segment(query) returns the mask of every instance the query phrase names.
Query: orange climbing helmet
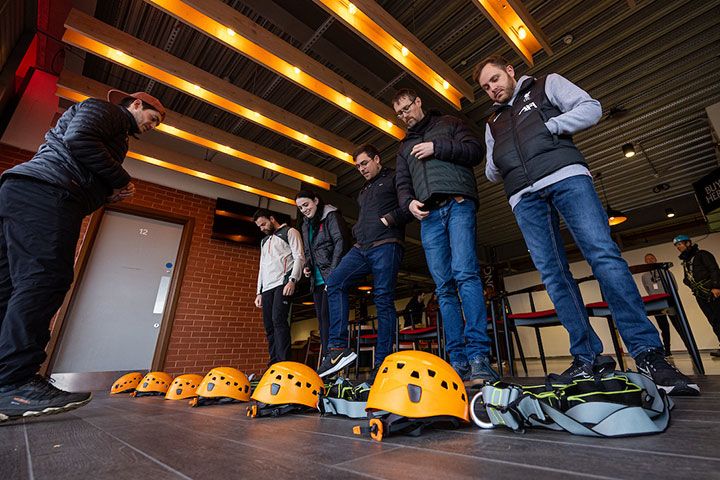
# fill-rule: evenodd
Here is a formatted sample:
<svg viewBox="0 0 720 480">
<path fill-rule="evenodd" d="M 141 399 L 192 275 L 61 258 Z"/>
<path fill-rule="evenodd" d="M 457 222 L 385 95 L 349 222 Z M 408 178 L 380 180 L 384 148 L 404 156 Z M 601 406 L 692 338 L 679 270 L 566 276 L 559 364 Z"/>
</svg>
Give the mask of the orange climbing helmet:
<svg viewBox="0 0 720 480">
<path fill-rule="evenodd" d="M 246 375 L 240 370 L 230 367 L 216 367 L 209 371 L 200 382 L 196 392 L 197 398 L 190 401 L 190 406 L 198 406 L 208 403 L 214 403 L 235 400 L 245 402 L 250 400 L 250 383 Z M 210 398 L 215 401 L 207 402 Z"/>
<path fill-rule="evenodd" d="M 177 400 L 195 397 L 197 388 L 203 378 L 201 375 L 193 374 L 184 374 L 175 378 L 166 393 L 165 399 L 170 400 Z"/>
<path fill-rule="evenodd" d="M 170 375 L 164 372 L 157 371 L 155 372 L 151 372 L 145 375 L 131 396 L 136 397 L 156 395 L 165 395 L 173 379 Z"/>
<path fill-rule="evenodd" d="M 281 405 L 304 406 L 314 409 L 318 409 L 319 396 L 324 392 L 324 383 L 317 373 L 309 367 L 301 363 L 285 361 L 271 365 L 259 382 L 251 398 L 257 402 L 274 406 Z M 257 416 L 257 408 L 247 410 L 249 416 Z"/>
<path fill-rule="evenodd" d="M 143 374 L 139 372 L 132 372 L 122 376 L 116 380 L 113 384 L 111 388 L 110 394 L 114 394 L 129 393 L 135 390 L 138 385 L 143 378 Z"/>
<path fill-rule="evenodd" d="M 463 381 L 454 369 L 441 358 L 430 353 L 418 351 L 402 351 L 387 356 L 380 367 L 368 397 L 367 411 L 385 411 L 401 416 L 415 419 L 432 417 L 449 416 L 469 422 L 469 404 L 466 390 Z"/>
</svg>

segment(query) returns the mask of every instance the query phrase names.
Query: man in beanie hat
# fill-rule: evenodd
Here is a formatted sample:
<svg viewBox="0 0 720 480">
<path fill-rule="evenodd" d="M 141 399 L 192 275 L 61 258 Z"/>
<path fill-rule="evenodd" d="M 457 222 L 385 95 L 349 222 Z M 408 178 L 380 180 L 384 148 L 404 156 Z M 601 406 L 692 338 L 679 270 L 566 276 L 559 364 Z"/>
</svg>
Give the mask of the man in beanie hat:
<svg viewBox="0 0 720 480">
<path fill-rule="evenodd" d="M 74 273 L 74 255 L 83 218 L 108 203 L 119 202 L 134 195 L 135 188 L 122 164 L 128 149 L 128 138 L 153 129 L 164 119 L 165 109 L 157 99 L 143 92 L 131 94 L 110 90 L 107 101 L 92 98 L 71 106 L 45 136 L 45 141 L 31 160 L 5 171 L 0 178 L 0 422 L 25 417 L 58 413 L 79 407 L 91 401 L 91 393 L 68 393 L 55 387 L 37 373 L 46 356 L 44 349 L 50 337 L 49 325 L 71 285 Z"/>
</svg>

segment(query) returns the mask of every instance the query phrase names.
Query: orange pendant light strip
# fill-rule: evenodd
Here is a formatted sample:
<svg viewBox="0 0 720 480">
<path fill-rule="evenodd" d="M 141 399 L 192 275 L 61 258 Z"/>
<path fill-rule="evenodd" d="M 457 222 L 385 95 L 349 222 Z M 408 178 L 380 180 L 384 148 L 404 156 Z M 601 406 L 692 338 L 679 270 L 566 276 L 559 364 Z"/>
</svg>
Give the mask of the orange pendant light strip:
<svg viewBox="0 0 720 480">
<path fill-rule="evenodd" d="M 168 110 L 165 120 L 157 129 L 162 132 L 250 163 L 322 188 L 327 190 L 338 181 L 334 174 L 231 134 L 193 119 Z M 110 87 L 94 80 L 64 70 L 58 79 L 56 95 L 69 100 L 78 102 L 90 97 L 104 99 L 107 91 Z"/>
<path fill-rule="evenodd" d="M 353 3 L 346 0 L 313 0 L 320 6 L 340 20 L 348 27 L 356 32 L 369 43 L 408 72 L 457 109 L 461 108 L 460 100 L 463 96 L 472 102 L 474 98 L 473 88 L 459 75 L 375 2 L 371 0 L 357 0 Z"/>
<path fill-rule="evenodd" d="M 133 140 L 127 155 L 128 157 L 160 167 L 246 192 L 288 204 L 295 205 L 294 196 L 296 192 L 289 188 L 264 180 L 255 178 L 237 171 L 198 159 L 167 150 L 145 142 Z"/>
<path fill-rule="evenodd" d="M 169 54 L 105 24 L 92 17 L 73 9 L 66 20 L 63 41 L 125 67 L 206 102 L 329 155 L 352 164 L 351 152 L 354 148 L 352 143 L 264 100 Z"/>
<path fill-rule="evenodd" d="M 144 0 L 167 13 L 231 48 L 235 51 L 255 61 L 312 93 L 328 101 L 383 132 L 399 140 L 404 139 L 405 131 L 393 123 L 395 115 L 392 109 L 356 86 L 348 82 L 334 72 L 241 14 L 231 7 L 217 0 Z"/>
<path fill-rule="evenodd" d="M 524 6 L 521 0 L 472 0 L 516 52 L 523 58 L 527 65 L 531 67 L 534 65 L 533 54 L 544 49 L 549 56 L 553 54 L 549 41 L 539 26 Z"/>
</svg>

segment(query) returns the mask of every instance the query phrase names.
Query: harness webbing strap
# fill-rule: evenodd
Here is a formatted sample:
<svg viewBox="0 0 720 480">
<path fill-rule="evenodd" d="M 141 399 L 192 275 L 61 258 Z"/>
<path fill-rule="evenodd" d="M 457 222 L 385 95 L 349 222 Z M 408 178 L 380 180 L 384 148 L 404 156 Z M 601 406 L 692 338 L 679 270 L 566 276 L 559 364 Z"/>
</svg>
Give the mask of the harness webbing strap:
<svg viewBox="0 0 720 480">
<path fill-rule="evenodd" d="M 484 428 L 503 425 L 520 432 L 526 427 L 542 427 L 586 436 L 611 437 L 649 434 L 663 432 L 668 425 L 673 402 L 646 376 L 632 372 L 616 372 L 606 376 L 590 379 L 577 380 L 567 385 L 549 385 L 525 387 L 498 382 L 492 385 L 486 385 L 472 400 L 470 410 L 475 423 Z M 482 412 L 486 414 L 489 421 L 483 418 Z"/>
</svg>

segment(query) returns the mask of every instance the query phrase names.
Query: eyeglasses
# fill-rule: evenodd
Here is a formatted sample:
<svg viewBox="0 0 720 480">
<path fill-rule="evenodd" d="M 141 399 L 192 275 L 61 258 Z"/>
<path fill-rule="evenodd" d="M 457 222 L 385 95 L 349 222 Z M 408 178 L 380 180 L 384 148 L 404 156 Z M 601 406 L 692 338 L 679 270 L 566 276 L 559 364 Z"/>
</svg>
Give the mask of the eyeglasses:
<svg viewBox="0 0 720 480">
<path fill-rule="evenodd" d="M 372 161 L 371 159 L 367 159 L 360 162 L 355 165 L 358 170 L 365 167 Z"/>
<path fill-rule="evenodd" d="M 396 111 L 397 118 L 401 118 L 408 114 L 417 97 L 416 97 L 412 99 L 410 103 Z"/>
</svg>

